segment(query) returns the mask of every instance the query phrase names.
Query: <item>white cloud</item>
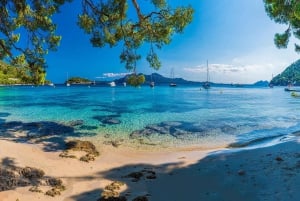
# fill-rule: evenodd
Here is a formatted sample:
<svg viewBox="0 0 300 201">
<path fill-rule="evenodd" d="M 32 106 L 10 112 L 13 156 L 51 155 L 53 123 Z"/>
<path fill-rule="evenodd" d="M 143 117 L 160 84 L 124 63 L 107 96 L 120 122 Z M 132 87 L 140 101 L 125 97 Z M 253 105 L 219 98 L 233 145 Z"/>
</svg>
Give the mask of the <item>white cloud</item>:
<svg viewBox="0 0 300 201">
<path fill-rule="evenodd" d="M 251 63 L 253 64 L 243 64 L 242 61 L 239 65 L 235 62 L 228 64 L 209 64 L 209 70 L 210 80 L 213 82 L 236 83 L 253 83 L 259 80 L 270 80 L 272 76 L 272 72 L 276 71 L 277 66 L 273 64 L 269 63 L 257 64 Z M 194 80 L 202 81 L 206 81 L 206 71 L 207 73 L 206 65 L 202 65 L 204 64 L 194 67 L 188 67 L 183 69 L 186 76 Z"/>
<path fill-rule="evenodd" d="M 122 77 L 130 74 L 132 73 L 103 73 L 103 76 L 98 76 L 95 78 L 102 79 L 109 78 Z"/>
<path fill-rule="evenodd" d="M 275 76 L 280 73 L 288 66 L 299 58 L 299 55 L 295 53 L 293 49 L 278 50 L 273 46 L 268 47 L 259 47 L 256 51 L 250 52 L 246 54 L 238 55 L 230 59 L 230 58 L 216 59 L 222 62 L 218 63 L 209 63 L 209 69 L 210 81 L 218 83 L 253 83 L 260 80 L 270 80 L 273 74 Z M 203 62 L 202 64 L 187 64 L 189 66 L 182 69 L 181 74 L 184 78 L 197 81 L 206 81 L 206 63 Z"/>
</svg>

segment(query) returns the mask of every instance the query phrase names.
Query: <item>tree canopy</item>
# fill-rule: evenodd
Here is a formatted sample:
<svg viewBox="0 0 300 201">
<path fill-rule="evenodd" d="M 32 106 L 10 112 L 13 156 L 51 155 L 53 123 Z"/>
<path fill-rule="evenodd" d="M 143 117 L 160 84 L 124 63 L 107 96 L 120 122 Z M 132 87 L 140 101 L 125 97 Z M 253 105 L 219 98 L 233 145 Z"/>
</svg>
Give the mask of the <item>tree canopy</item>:
<svg viewBox="0 0 300 201">
<path fill-rule="evenodd" d="M 300 1 L 298 0 L 264 0 L 265 6 L 266 11 L 270 18 L 276 22 L 276 23 L 285 24 L 287 25 L 287 29 L 282 33 L 276 33 L 275 36 L 274 41 L 277 47 L 280 48 L 286 48 L 289 42 L 289 40 L 292 35 L 296 37 L 298 39 L 300 39 Z M 300 46 L 297 44 L 295 44 L 295 50 L 296 52 L 300 52 Z"/>
<path fill-rule="evenodd" d="M 9 65 L 6 63 L 2 61 L 0 61 L 0 84 L 33 84 L 37 85 L 42 84 L 46 84 L 51 83 L 47 80 L 45 80 L 45 71 L 42 69 L 32 69 L 31 71 L 26 67 L 17 67 Z"/>
<path fill-rule="evenodd" d="M 90 42 L 95 47 L 102 47 L 106 45 L 112 47 L 118 44 L 123 45 L 123 49 L 120 55 L 120 61 L 125 64 L 126 69 L 136 73 L 136 63 L 141 57 L 137 50 L 145 43 L 149 43 L 149 51 L 146 58 L 150 66 L 155 69 L 159 69 L 161 64 L 156 51 L 171 42 L 172 36 L 176 33 L 182 33 L 184 29 L 192 20 L 194 10 L 189 6 L 182 6 L 173 8 L 168 4 L 166 0 L 146 0 L 138 2 L 138 0 L 82 0 L 82 10 L 78 17 L 78 25 L 86 34 L 90 35 Z M 27 65 L 32 70 L 46 67 L 45 55 L 50 51 L 56 51 L 63 37 L 56 34 L 57 25 L 52 20 L 53 16 L 60 11 L 61 6 L 67 3 L 71 3 L 74 0 L 0 0 L 0 59 L 9 61 L 16 66 L 23 66 Z M 135 10 L 135 15 L 131 12 L 128 10 Z"/>
</svg>

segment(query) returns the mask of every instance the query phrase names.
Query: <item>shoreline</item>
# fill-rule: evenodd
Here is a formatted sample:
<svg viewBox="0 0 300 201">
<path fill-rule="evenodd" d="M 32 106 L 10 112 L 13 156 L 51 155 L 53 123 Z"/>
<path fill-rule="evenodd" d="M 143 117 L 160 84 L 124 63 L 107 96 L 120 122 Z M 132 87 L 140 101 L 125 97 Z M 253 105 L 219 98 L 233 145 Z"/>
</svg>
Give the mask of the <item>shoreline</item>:
<svg viewBox="0 0 300 201">
<path fill-rule="evenodd" d="M 54 198 L 43 194 L 27 191 L 31 186 L 20 187 L 7 191 L 0 192 L 0 200 L 29 200 L 33 201 L 38 200 L 96 200 L 100 198 L 106 186 L 115 181 L 121 181 L 126 184 L 119 193 L 125 196 L 130 201 L 139 196 L 145 196 L 151 201 L 172 200 L 176 201 L 193 200 L 296 200 L 300 198 L 298 191 L 300 184 L 300 138 L 297 136 L 292 139 L 278 144 L 266 147 L 259 147 L 252 149 L 244 149 L 229 151 L 223 149 L 209 150 L 197 150 L 157 151 L 153 152 L 129 150 L 124 147 L 116 148 L 112 146 L 104 146 L 99 149 L 100 156 L 88 163 L 73 159 L 59 157 L 60 151 L 45 151 L 38 144 L 20 143 L 0 139 L 0 150 L 1 168 L 9 161 L 16 167 L 33 167 L 42 169 L 47 177 L 60 178 L 67 189 Z M 144 175 L 136 181 L 126 176 L 134 172 L 139 172 Z"/>
</svg>

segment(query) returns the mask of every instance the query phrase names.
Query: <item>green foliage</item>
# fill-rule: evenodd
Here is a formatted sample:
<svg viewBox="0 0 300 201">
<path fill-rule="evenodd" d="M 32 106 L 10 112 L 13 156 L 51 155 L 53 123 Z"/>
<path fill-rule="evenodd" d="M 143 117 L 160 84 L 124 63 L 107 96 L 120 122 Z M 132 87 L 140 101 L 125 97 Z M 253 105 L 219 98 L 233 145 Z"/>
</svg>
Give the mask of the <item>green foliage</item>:
<svg viewBox="0 0 300 201">
<path fill-rule="evenodd" d="M 289 84 L 300 85 L 300 60 L 297 61 L 289 66 L 280 74 L 276 76 L 271 80 L 271 84 L 283 86 L 287 86 Z"/>
<path fill-rule="evenodd" d="M 77 77 L 73 77 L 69 78 L 66 82 L 72 84 L 87 84 L 91 83 L 91 81 L 85 78 Z"/>
<path fill-rule="evenodd" d="M 55 34 L 56 26 L 52 21 L 52 16 L 59 11 L 59 7 L 69 0 L 55 0 L 51 1 L 45 0 L 24 0 L 20 1 L 12 0 L 0 1 L 0 31 L 1 35 L 0 42 L 0 60 L 9 58 L 16 65 L 20 65 L 17 63 L 20 59 L 15 59 L 16 56 L 22 55 L 27 62 L 44 68 L 46 64 L 44 57 L 48 52 L 48 50 L 56 50 L 60 43 L 61 37 Z M 22 39 L 23 43 L 19 43 L 20 39 Z"/>
<path fill-rule="evenodd" d="M 6 60 L 23 72 L 22 78 L 14 79 L 9 79 L 15 81 L 9 81 L 2 76 L 1 81 L 6 84 L 27 83 L 38 85 L 46 82 L 45 78 L 46 74 L 45 69 L 46 65 L 45 56 L 49 50 L 53 51 L 56 50 L 60 43 L 61 37 L 55 34 L 56 26 L 52 21 L 52 16 L 59 11 L 59 7 L 69 0 L 55 0 L 51 1 L 45 0 L 24 0 L 20 1 L 12 0 L 5 0 L 0 2 L 0 60 Z M 14 73 L 9 76 L 17 77 Z"/>
<path fill-rule="evenodd" d="M 125 64 L 126 69 L 136 72 L 136 63 L 142 56 L 136 52 L 144 43 L 152 44 L 148 55 L 146 59 L 152 68 L 159 69 L 161 65 L 158 56 L 154 51 L 154 47 L 160 49 L 164 45 L 169 44 L 173 35 L 176 33 L 182 33 L 184 29 L 192 20 L 194 10 L 190 7 L 185 7 L 171 8 L 165 0 L 159 0 L 143 1 L 143 6 L 146 4 L 152 4 L 154 9 L 149 12 L 143 12 L 138 3 L 137 0 L 131 0 L 131 4 L 128 0 L 119 0 L 103 1 L 100 3 L 90 0 L 83 0 L 84 9 L 78 19 L 78 25 L 87 33 L 91 35 L 91 43 L 96 47 L 102 47 L 106 45 L 112 47 L 120 43 L 123 44 L 123 50 L 120 55 L 121 62 Z M 130 4 L 136 11 L 136 17 L 129 17 L 128 12 Z"/>
<path fill-rule="evenodd" d="M 144 83 L 145 81 L 145 76 L 142 74 L 138 75 L 136 74 L 133 74 L 129 75 L 127 79 L 127 83 L 132 86 L 137 87 Z"/>
<path fill-rule="evenodd" d="M 289 40 L 290 34 L 291 33 L 287 31 L 282 34 L 276 33 L 275 36 L 274 41 L 278 49 L 279 48 L 287 48 Z"/>
<path fill-rule="evenodd" d="M 42 67 L 34 66 L 30 71 L 28 66 L 22 66 L 16 67 L 18 66 L 12 66 L 0 61 L 0 84 L 33 84 L 38 85 L 50 82 L 45 80 L 46 74 L 43 68 Z"/>
<path fill-rule="evenodd" d="M 276 22 L 277 23 L 284 24 L 288 25 L 287 30 L 280 34 L 280 33 L 275 34 L 274 42 L 278 48 L 286 48 L 288 44 L 290 36 L 292 35 L 299 39 L 300 39 L 300 1 L 296 0 L 264 0 L 265 6 L 266 11 L 270 18 Z M 295 45 L 295 50 L 296 52 L 300 52 L 300 46 L 296 44 Z"/>
<path fill-rule="evenodd" d="M 91 36 L 90 41 L 94 47 L 103 47 L 106 45 L 113 47 L 117 45 L 124 45 L 120 55 L 120 61 L 125 64 L 125 68 L 136 73 L 136 63 L 142 57 L 138 52 L 139 48 L 147 43 L 152 45 L 146 59 L 152 68 L 159 69 L 161 65 L 158 56 L 154 51 L 170 43 L 173 35 L 177 33 L 182 33 L 184 29 L 192 20 L 194 11 L 190 6 L 173 8 L 166 0 L 151 0 L 147 1 L 129 0 L 82 0 L 82 13 L 78 15 L 78 26 Z M 59 8 L 67 2 L 71 2 L 74 0 L 0 0 L 0 60 L 8 60 L 15 66 L 21 66 L 28 65 L 32 75 L 36 78 L 37 83 L 41 82 L 41 78 L 37 77 L 45 72 L 39 68 L 45 69 L 46 65 L 45 56 L 50 51 L 55 51 L 59 45 L 62 37 L 56 34 L 56 24 L 52 22 L 53 15 L 59 12 Z M 136 15 L 129 14 L 127 10 L 135 10 Z M 146 9 L 142 9 L 141 5 Z"/>
</svg>

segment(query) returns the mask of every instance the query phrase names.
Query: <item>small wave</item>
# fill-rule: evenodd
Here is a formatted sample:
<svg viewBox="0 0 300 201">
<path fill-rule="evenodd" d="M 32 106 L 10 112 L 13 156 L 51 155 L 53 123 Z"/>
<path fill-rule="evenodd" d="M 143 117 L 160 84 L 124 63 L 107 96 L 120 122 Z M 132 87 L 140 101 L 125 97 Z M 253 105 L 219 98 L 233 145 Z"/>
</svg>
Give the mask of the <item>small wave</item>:
<svg viewBox="0 0 300 201">
<path fill-rule="evenodd" d="M 241 148 L 250 146 L 254 145 L 263 144 L 267 143 L 275 139 L 279 138 L 283 136 L 287 136 L 284 134 L 277 134 L 279 135 L 267 136 L 263 137 L 255 139 L 254 139 L 247 141 L 240 141 L 232 143 L 227 146 L 227 148 Z"/>
</svg>

